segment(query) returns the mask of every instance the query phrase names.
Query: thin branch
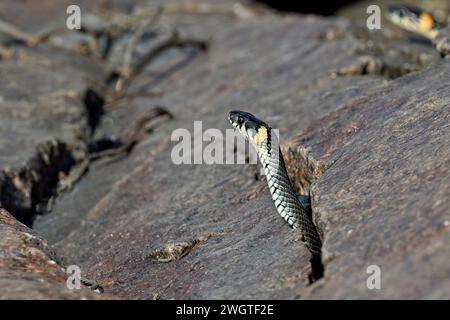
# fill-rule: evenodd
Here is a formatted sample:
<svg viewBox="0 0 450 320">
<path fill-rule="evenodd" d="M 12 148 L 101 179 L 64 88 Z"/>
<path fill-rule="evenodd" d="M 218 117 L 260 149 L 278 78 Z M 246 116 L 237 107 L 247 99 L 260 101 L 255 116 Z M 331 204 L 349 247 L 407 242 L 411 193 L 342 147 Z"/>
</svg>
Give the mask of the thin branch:
<svg viewBox="0 0 450 320">
<path fill-rule="evenodd" d="M 123 92 L 123 86 L 125 82 L 128 82 L 133 73 L 133 69 L 132 65 L 133 61 L 133 55 L 137 49 L 139 42 L 148 27 L 152 25 L 156 24 L 162 12 L 162 8 L 154 13 L 154 16 L 141 22 L 140 25 L 130 40 L 127 46 L 124 56 L 123 60 L 123 64 L 120 72 L 120 76 L 116 84 L 115 89 L 116 92 Z"/>
<path fill-rule="evenodd" d="M 16 40 L 23 42 L 29 46 L 34 46 L 40 43 L 47 41 L 52 37 L 57 34 L 67 32 L 67 28 L 63 27 L 59 27 L 50 29 L 36 34 L 32 34 L 22 30 L 10 23 L 0 19 L 0 33 L 6 34 L 8 36 Z"/>
<path fill-rule="evenodd" d="M 119 81 L 117 82 L 121 84 L 115 86 L 115 93 L 113 99 L 117 100 L 124 96 L 132 80 L 141 73 L 150 62 L 163 52 L 169 49 L 174 48 L 191 47 L 200 49 L 202 51 L 206 51 L 208 47 L 208 43 L 206 41 L 202 40 L 186 38 L 180 38 L 177 30 L 173 28 L 171 37 L 161 43 L 157 46 L 153 48 L 147 53 L 143 56 L 136 66 L 127 70 L 127 75 L 120 75 Z"/>
<path fill-rule="evenodd" d="M 29 42 L 33 37 L 32 35 L 26 32 L 21 30 L 15 26 L 14 25 L 2 20 L 0 20 L 0 33 L 3 33 L 16 40 L 18 40 L 28 44 Z"/>
<path fill-rule="evenodd" d="M 136 76 L 141 73 L 145 66 L 160 54 L 165 51 L 171 48 L 178 47 L 176 48 L 191 47 L 196 48 L 202 51 L 206 51 L 208 48 L 208 42 L 204 40 L 195 39 L 189 38 L 181 38 L 176 30 L 174 30 L 171 37 L 157 47 L 151 50 L 145 55 L 134 69 L 133 72 L 133 76 Z"/>
<path fill-rule="evenodd" d="M 223 15 L 230 16 L 238 18 L 246 18 L 254 15 L 253 11 L 248 7 L 245 6 L 240 3 L 228 4 L 218 4 L 191 2 L 181 2 L 177 3 L 167 3 L 163 5 L 164 14 L 186 14 L 209 15 Z M 139 14 L 144 15 L 150 12 L 155 9 L 151 7 L 144 7 Z"/>
<path fill-rule="evenodd" d="M 64 192 L 70 191 L 71 190 L 73 185 L 81 179 L 87 172 L 89 168 L 90 163 L 90 159 L 89 158 L 85 158 L 78 164 L 72 168 L 67 176 L 59 180 L 57 188 L 57 194 L 61 194 Z"/>
<path fill-rule="evenodd" d="M 190 2 L 185 2 L 181 3 L 166 3 L 158 5 L 150 5 L 139 8 L 131 15 L 127 15 L 103 9 L 98 12 L 99 16 L 104 16 L 105 20 L 112 21 L 110 28 L 115 28 L 115 32 L 119 32 L 128 29 L 136 25 L 141 20 L 153 16 L 160 11 L 163 15 L 178 14 L 214 15 L 223 15 L 238 18 L 247 18 L 255 15 L 255 13 L 250 7 L 242 5 L 241 3 L 227 4 L 218 4 Z"/>
</svg>

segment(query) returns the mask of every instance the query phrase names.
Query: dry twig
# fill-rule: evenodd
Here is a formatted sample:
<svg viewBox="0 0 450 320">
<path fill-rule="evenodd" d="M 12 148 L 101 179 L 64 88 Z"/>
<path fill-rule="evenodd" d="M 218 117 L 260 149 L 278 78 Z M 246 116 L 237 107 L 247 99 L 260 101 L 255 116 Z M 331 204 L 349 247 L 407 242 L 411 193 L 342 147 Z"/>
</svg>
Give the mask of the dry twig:
<svg viewBox="0 0 450 320">
<path fill-rule="evenodd" d="M 103 151 L 92 153 L 90 156 L 90 160 L 92 161 L 107 157 L 114 157 L 120 155 L 126 155 L 130 153 L 135 145 L 143 138 L 140 135 L 143 128 L 148 126 L 150 122 L 162 116 L 166 116 L 170 119 L 172 119 L 173 115 L 165 109 L 160 107 L 156 107 L 147 114 L 143 116 L 138 119 L 128 127 L 121 139 L 120 139 L 122 143 L 119 148 L 109 149 Z"/>
</svg>

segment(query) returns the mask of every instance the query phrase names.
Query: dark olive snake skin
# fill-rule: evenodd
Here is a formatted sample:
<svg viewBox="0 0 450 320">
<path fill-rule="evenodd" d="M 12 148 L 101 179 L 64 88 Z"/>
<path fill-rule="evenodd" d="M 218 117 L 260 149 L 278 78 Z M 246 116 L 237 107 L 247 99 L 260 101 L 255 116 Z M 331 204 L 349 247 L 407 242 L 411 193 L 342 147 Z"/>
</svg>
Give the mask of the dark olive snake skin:
<svg viewBox="0 0 450 320">
<path fill-rule="evenodd" d="M 235 111 L 230 113 L 230 121 L 254 145 L 265 171 L 267 181 L 273 201 L 278 212 L 281 216 L 292 228 L 301 230 L 305 244 L 311 253 L 316 256 L 321 256 L 321 241 L 316 228 L 308 214 L 299 199 L 289 179 L 281 151 L 280 151 L 277 137 L 272 132 L 271 128 L 263 122 L 247 112 Z"/>
</svg>

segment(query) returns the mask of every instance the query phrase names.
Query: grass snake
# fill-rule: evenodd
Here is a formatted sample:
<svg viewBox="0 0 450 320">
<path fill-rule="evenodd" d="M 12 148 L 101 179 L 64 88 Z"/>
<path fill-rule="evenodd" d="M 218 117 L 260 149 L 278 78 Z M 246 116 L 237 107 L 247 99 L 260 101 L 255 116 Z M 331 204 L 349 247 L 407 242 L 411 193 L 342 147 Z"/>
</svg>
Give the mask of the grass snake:
<svg viewBox="0 0 450 320">
<path fill-rule="evenodd" d="M 297 194 L 294 189 L 288 176 L 282 154 L 279 148 L 278 139 L 272 131 L 271 127 L 251 114 L 243 111 L 232 111 L 229 115 L 229 119 L 231 123 L 255 148 L 265 172 L 267 181 L 273 201 L 281 217 L 294 229 L 300 229 L 302 234 L 304 243 L 314 257 L 320 257 L 321 253 L 321 240 L 312 219 L 307 212 L 300 201 Z"/>
</svg>

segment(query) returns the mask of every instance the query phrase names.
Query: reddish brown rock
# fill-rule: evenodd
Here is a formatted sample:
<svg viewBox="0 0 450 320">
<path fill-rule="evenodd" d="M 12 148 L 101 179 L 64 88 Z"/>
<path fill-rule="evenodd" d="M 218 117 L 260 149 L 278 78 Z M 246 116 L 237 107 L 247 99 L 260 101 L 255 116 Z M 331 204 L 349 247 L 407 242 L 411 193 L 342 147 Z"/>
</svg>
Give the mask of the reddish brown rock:
<svg viewBox="0 0 450 320">
<path fill-rule="evenodd" d="M 34 232 L 19 222 L 6 211 L 0 208 L 0 286 L 2 289 L 0 292 L 0 299 L 90 299 L 99 298 L 100 296 L 85 288 L 78 290 L 71 290 L 67 288 L 66 283 L 68 275 L 54 252 L 43 239 Z"/>
</svg>

